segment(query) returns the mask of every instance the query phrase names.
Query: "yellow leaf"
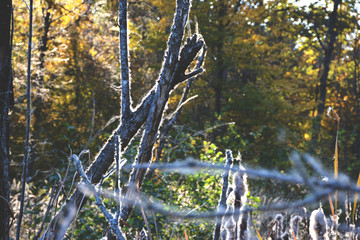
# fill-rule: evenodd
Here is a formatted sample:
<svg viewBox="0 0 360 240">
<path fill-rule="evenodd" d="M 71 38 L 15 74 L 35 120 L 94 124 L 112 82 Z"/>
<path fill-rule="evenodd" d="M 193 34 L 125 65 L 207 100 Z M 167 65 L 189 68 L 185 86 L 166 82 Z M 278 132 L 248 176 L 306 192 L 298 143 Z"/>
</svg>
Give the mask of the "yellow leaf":
<svg viewBox="0 0 360 240">
<path fill-rule="evenodd" d="M 96 54 L 97 55 L 98 52 L 93 48 L 91 48 L 89 52 L 89 53 L 93 58 Z"/>
</svg>

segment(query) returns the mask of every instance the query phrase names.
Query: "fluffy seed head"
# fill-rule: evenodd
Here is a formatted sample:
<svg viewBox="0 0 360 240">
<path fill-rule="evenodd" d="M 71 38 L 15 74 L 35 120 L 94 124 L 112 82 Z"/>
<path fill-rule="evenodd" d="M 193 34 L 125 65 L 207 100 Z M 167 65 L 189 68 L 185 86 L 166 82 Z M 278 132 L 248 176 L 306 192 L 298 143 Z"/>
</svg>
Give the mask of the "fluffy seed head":
<svg viewBox="0 0 360 240">
<path fill-rule="evenodd" d="M 327 227 L 326 223 L 326 219 L 323 211 L 321 207 L 320 208 L 315 210 L 311 213 L 310 220 L 310 228 L 309 226 L 310 236 L 311 236 L 313 240 L 328 240 Z"/>
</svg>

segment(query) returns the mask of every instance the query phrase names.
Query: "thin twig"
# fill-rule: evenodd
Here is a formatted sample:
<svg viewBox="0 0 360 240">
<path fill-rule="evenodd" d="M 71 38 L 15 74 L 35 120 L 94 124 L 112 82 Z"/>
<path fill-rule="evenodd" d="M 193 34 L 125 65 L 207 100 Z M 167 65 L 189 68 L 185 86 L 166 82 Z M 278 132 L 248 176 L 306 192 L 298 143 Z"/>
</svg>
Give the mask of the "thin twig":
<svg viewBox="0 0 360 240">
<path fill-rule="evenodd" d="M 52 217 L 55 212 L 57 207 L 58 199 L 60 195 L 61 190 L 63 187 L 69 171 L 70 163 L 70 159 L 68 159 L 68 163 L 65 174 L 64 178 L 63 179 L 59 173 L 58 172 L 59 179 L 59 183 L 60 181 L 59 187 L 57 191 L 56 196 L 53 202 L 53 206 L 54 205 L 51 212 L 51 215 Z"/>
<path fill-rule="evenodd" d="M 294 173 L 286 175 L 277 171 L 260 169 L 241 169 L 238 167 L 226 167 L 219 165 L 215 165 L 207 163 L 203 163 L 192 161 L 169 164 L 154 164 L 149 168 L 168 169 L 187 169 L 188 173 L 193 173 L 207 169 L 217 169 L 237 171 L 243 174 L 245 173 L 249 176 L 269 179 L 307 186 L 306 184 L 310 184 L 316 187 L 316 191 L 314 191 L 305 198 L 292 202 L 282 202 L 266 205 L 262 205 L 256 208 L 248 207 L 244 208 L 239 212 L 232 211 L 228 212 L 224 209 L 220 209 L 215 212 L 207 212 L 185 213 L 177 210 L 173 207 L 164 205 L 158 202 L 139 202 L 137 205 L 147 210 L 156 212 L 170 217 L 181 218 L 215 218 L 217 217 L 237 215 L 254 211 L 280 211 L 284 210 L 295 209 L 315 203 L 338 190 L 343 191 L 356 192 L 360 193 L 360 188 L 348 180 L 341 174 L 338 179 L 331 178 L 324 182 L 321 178 L 309 177 L 308 181 L 305 180 L 297 174 Z M 137 191 L 137 195 L 130 199 L 122 199 L 124 204 L 134 203 L 137 198 L 141 197 Z M 104 192 L 104 197 L 113 198 L 113 194 Z M 91 188 L 87 192 L 92 193 Z M 134 169 L 140 166 L 133 166 Z"/>
<path fill-rule="evenodd" d="M 88 142 L 86 145 L 85 149 L 87 149 L 93 138 L 94 124 L 96 112 L 95 105 L 95 95 L 93 91 L 92 92 L 92 116 L 91 120 L 90 133 L 89 137 Z"/>
<path fill-rule="evenodd" d="M 119 116 L 115 116 L 113 117 L 100 129 L 89 139 L 89 143 L 88 144 L 84 149 L 84 150 L 88 149 L 88 145 L 106 128 L 111 124 L 116 121 L 120 119 L 120 117 Z"/>
<path fill-rule="evenodd" d="M 174 233 L 175 229 L 178 225 L 184 221 L 184 219 L 181 219 L 180 221 L 175 224 L 172 230 L 172 232 L 169 239 L 171 240 Z M 205 205 L 206 205 L 207 202 L 202 203 L 200 206 L 199 206 L 189 211 L 186 215 L 188 215 L 197 210 Z"/>
<path fill-rule="evenodd" d="M 22 1 L 25 3 L 26 7 L 30 13 L 31 9 L 30 11 L 31 4 L 31 0 L 30 3 L 30 8 L 29 6 L 25 0 Z"/>
<path fill-rule="evenodd" d="M 29 33 L 28 48 L 27 71 L 27 87 L 26 91 L 27 95 L 27 104 L 26 125 L 25 148 L 24 153 L 23 162 L 22 185 L 20 199 L 20 206 L 18 220 L 16 235 L 16 240 L 19 240 L 20 238 L 21 227 L 23 214 L 24 204 L 25 193 L 26 181 L 27 170 L 28 160 L 30 153 L 31 149 L 29 143 L 30 135 L 31 113 L 31 64 L 32 42 L 32 32 L 33 10 L 33 0 L 30 0 L 30 4 L 29 13 L 30 17 L 29 22 Z"/>
<path fill-rule="evenodd" d="M 119 185 L 120 177 L 119 179 L 120 172 L 120 168 L 121 148 L 120 138 L 118 135 L 117 140 L 115 146 L 115 159 L 116 163 L 115 178 L 115 191 L 117 202 L 117 208 L 116 212 L 115 217 L 116 222 L 119 222 L 120 212 L 120 183 Z"/>
<path fill-rule="evenodd" d="M 157 240 L 161 239 L 159 237 L 159 233 L 156 219 L 156 215 L 152 210 L 151 213 L 154 220 L 154 224 L 156 235 Z"/>
<path fill-rule="evenodd" d="M 150 240 L 152 240 L 152 237 L 150 227 L 146 216 L 144 210 L 141 206 L 141 198 L 138 198 L 139 203 L 141 212 L 146 226 L 148 233 L 148 237 L 149 235 Z"/>
<path fill-rule="evenodd" d="M 44 226 L 46 220 L 50 211 L 53 207 L 53 202 L 55 198 L 55 188 L 56 190 L 55 185 L 52 189 L 50 196 L 50 199 L 47 205 L 47 208 L 43 218 L 42 222 L 40 226 L 40 228 L 37 233 L 35 237 L 34 236 L 33 240 L 37 240 L 39 238 Z"/>
</svg>

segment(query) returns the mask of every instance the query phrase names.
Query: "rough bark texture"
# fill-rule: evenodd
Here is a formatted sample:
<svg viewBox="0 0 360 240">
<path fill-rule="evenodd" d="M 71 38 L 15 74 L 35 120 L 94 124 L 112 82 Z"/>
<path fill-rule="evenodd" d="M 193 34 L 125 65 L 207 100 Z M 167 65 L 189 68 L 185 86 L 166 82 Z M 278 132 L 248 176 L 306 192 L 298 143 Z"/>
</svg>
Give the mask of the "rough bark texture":
<svg viewBox="0 0 360 240">
<path fill-rule="evenodd" d="M 167 118 L 168 121 L 164 127 L 160 130 L 160 134 L 159 138 L 160 138 L 159 144 L 156 150 L 156 160 L 157 162 L 161 159 L 162 155 L 162 151 L 165 145 L 166 138 L 169 132 L 173 125 L 177 120 L 179 116 L 181 113 L 183 105 L 188 101 L 188 96 L 190 88 L 191 88 L 192 82 L 196 80 L 196 78 L 192 77 L 188 80 L 188 81 L 184 89 L 182 97 L 178 104 L 177 108 L 173 114 L 172 113 L 171 118 Z M 202 66 L 204 62 L 207 49 L 204 45 L 203 51 L 201 55 L 195 68 L 195 70 L 201 69 Z"/>
<path fill-rule="evenodd" d="M 158 82 L 156 86 L 154 99 L 150 109 L 145 129 L 137 156 L 135 160 L 135 164 L 150 164 L 153 153 L 153 146 L 157 137 L 158 131 L 163 119 L 163 113 L 169 98 L 170 91 L 179 83 L 186 78 L 185 71 L 203 46 L 204 42 L 195 35 L 190 39 L 188 39 L 186 44 L 180 51 L 181 43 L 190 8 L 190 2 L 183 0 L 177 0 L 177 8 L 171 33 L 168 42 L 168 48 L 166 52 L 164 61 Z M 128 189 L 125 195 L 125 199 L 131 203 L 122 205 L 121 216 L 122 220 L 126 221 L 129 216 L 136 198 L 138 189 L 141 185 L 143 179 L 147 170 L 143 168 L 137 168 L 132 171 L 128 184 Z"/>
<path fill-rule="evenodd" d="M 122 113 L 121 115 L 123 119 L 128 118 L 131 114 L 130 86 L 129 67 L 129 60 L 128 62 L 129 56 L 128 48 L 127 17 L 127 0 L 119 0 L 119 11 L 120 41 L 120 53 L 121 69 L 122 91 L 122 101 L 121 106 Z"/>
<path fill-rule="evenodd" d="M 189 39 L 182 49 L 181 45 L 185 26 L 187 22 L 190 6 L 190 1 L 186 0 L 177 0 L 177 7 L 173 25 L 168 42 L 168 47 L 165 53 L 163 65 L 159 78 L 154 86 L 135 110 L 129 109 L 130 102 L 128 96 L 124 96 L 123 105 L 127 110 L 121 113 L 127 115 L 121 117 L 121 123 L 95 158 L 95 160 L 86 172 L 89 180 L 94 184 L 98 183 L 114 161 L 114 152 L 117 136 L 120 136 L 121 149 L 126 149 L 130 141 L 139 130 L 142 125 L 146 122 L 143 136 L 135 163 L 150 163 L 152 157 L 153 147 L 160 126 L 163 118 L 163 113 L 169 98 L 170 92 L 180 83 L 202 72 L 202 68 L 196 69 L 192 72 L 185 74 L 186 70 L 199 52 L 204 46 L 204 42 L 196 35 Z M 50 231 L 46 232 L 46 236 L 56 239 L 61 239 L 65 234 L 67 229 L 75 218 L 75 214 L 83 205 L 87 199 L 79 190 L 76 190 L 69 201 L 64 205 L 60 211 L 50 223 Z M 128 185 L 128 190 L 126 194 L 127 204 L 132 199 L 136 198 L 136 192 L 140 186 L 147 169 L 134 169 L 130 177 Z M 126 221 L 132 209 L 134 202 L 133 203 L 124 205 L 121 211 L 121 217 L 123 221 Z M 123 78 L 124 89 L 122 89 L 122 94 L 128 95 L 130 82 Z M 126 56 L 126 51 L 121 44 L 121 55 Z M 120 14 L 123 9 L 124 5 L 120 5 Z M 123 34 L 123 40 L 128 38 Z M 120 20 L 120 33 L 122 24 Z M 131 187 L 136 185 L 136 189 Z M 126 78 L 126 72 L 123 77 Z"/>
<path fill-rule="evenodd" d="M 2 0 L 0 3 L 0 34 L 1 32 L 0 41 L 0 139 L 0 212 L 0 239 L 2 240 L 9 239 L 9 220 L 11 216 L 9 201 L 9 196 L 10 192 L 9 187 L 9 139 L 10 125 L 8 113 L 13 101 L 11 70 L 11 54 L 10 33 L 12 0 Z"/>
<path fill-rule="evenodd" d="M 336 30 L 336 26 L 338 15 L 337 11 L 340 4 L 342 0 L 334 0 L 334 5 L 333 10 L 329 16 L 328 29 L 328 34 L 326 37 L 326 43 L 324 51 L 325 51 L 325 55 L 323 63 L 323 70 L 320 79 L 320 85 L 319 89 L 320 95 L 318 104 L 317 109 L 317 115 L 314 121 L 313 130 L 313 134 L 310 146 L 310 150 L 312 153 L 315 146 L 318 141 L 320 131 L 321 123 L 322 116 L 325 110 L 326 95 L 328 74 L 329 74 L 331 60 L 337 35 L 338 35 L 338 30 Z"/>
</svg>

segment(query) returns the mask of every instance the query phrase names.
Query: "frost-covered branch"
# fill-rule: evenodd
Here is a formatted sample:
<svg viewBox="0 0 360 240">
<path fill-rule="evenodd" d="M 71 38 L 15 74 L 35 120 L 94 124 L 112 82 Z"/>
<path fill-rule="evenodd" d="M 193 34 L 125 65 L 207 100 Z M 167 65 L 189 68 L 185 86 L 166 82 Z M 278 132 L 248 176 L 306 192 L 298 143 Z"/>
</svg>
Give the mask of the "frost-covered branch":
<svg viewBox="0 0 360 240">
<path fill-rule="evenodd" d="M 174 123 L 176 122 L 181 112 L 182 108 L 187 102 L 191 100 L 191 98 L 188 98 L 188 94 L 191 86 L 193 82 L 197 79 L 193 77 L 191 77 L 187 82 L 183 92 L 181 100 L 180 100 L 176 109 L 169 117 L 167 117 L 168 122 L 167 123 L 160 132 L 160 140 L 158 148 L 156 150 L 157 152 L 156 157 L 157 155 L 157 160 L 160 158 L 163 148 L 165 144 L 166 137 Z M 193 71 L 200 69 L 203 65 L 205 60 L 206 52 L 207 50 L 206 45 L 204 45 L 201 54 Z"/>
<path fill-rule="evenodd" d="M 184 0 L 177 0 L 177 7 L 172 28 L 168 42 L 168 49 L 166 50 L 165 57 L 158 82 L 158 83 L 154 89 L 155 93 L 147 119 L 144 132 L 140 144 L 139 150 L 134 163 L 135 165 L 140 164 L 150 165 L 153 153 L 153 147 L 158 135 L 159 128 L 163 120 L 164 110 L 167 104 L 170 94 L 170 92 L 179 82 L 180 77 L 194 59 L 205 43 L 195 35 L 191 40 L 188 40 L 186 45 L 182 49 L 180 54 L 181 41 L 184 33 L 184 29 L 188 18 L 190 7 L 190 1 Z M 125 197 L 127 199 L 136 199 L 136 193 L 140 187 L 143 179 L 148 168 L 134 168 L 130 175 L 128 186 Z M 126 205 L 122 205 L 121 215 L 121 219 L 126 221 L 132 209 L 133 202 Z"/>
<path fill-rule="evenodd" d="M 356 186 L 356 183 L 348 181 L 346 176 L 340 175 L 338 179 L 328 179 L 324 181 L 321 176 L 313 177 L 309 177 L 309 181 L 306 181 L 295 172 L 286 174 L 273 170 L 247 168 L 243 168 L 236 166 L 229 166 L 229 162 L 225 166 L 191 160 L 166 164 L 155 163 L 149 166 L 142 164 L 131 166 L 125 166 L 121 169 L 125 170 L 130 168 L 141 169 L 139 168 L 145 169 L 149 168 L 154 169 L 158 169 L 163 171 L 176 172 L 183 174 L 194 174 L 206 171 L 207 174 L 211 174 L 218 175 L 220 171 L 227 172 L 231 171 L 246 175 L 251 178 L 262 179 L 270 179 L 276 182 L 281 182 L 293 184 L 299 184 L 305 187 L 309 187 L 305 184 L 310 183 L 317 187 L 317 191 L 311 193 L 303 199 L 292 202 L 278 202 L 273 204 L 261 205 L 256 208 L 248 207 L 243 208 L 235 213 L 235 211 L 227 211 L 223 207 L 216 211 L 202 212 L 193 212 L 191 213 L 179 211 L 173 206 L 167 206 L 155 200 L 151 201 L 142 201 L 142 203 L 136 203 L 136 206 L 140 206 L 146 210 L 151 210 L 171 217 L 186 218 L 212 218 L 236 215 L 247 213 L 254 211 L 277 211 L 294 209 L 316 203 L 320 200 L 325 198 L 336 191 L 349 191 L 355 193 L 360 193 L 360 188 Z M 134 199 L 138 198 L 140 193 L 138 191 L 132 199 L 121 199 L 126 203 L 134 203 Z M 114 198 L 114 194 L 105 191 L 103 196 L 110 198 Z M 309 159 L 306 161 L 317 161 L 314 159 Z M 310 156 L 305 155 L 302 157 L 306 158 Z"/>
<path fill-rule="evenodd" d="M 84 171 L 81 162 L 78 157 L 77 155 L 73 154 L 72 157 L 73 160 L 77 171 L 83 180 L 85 185 L 81 185 L 78 187 L 84 191 L 88 190 L 86 189 L 91 189 L 91 191 L 94 195 L 96 202 L 96 204 L 103 213 L 107 220 L 110 224 L 111 228 L 116 235 L 117 239 L 124 240 L 126 239 L 120 229 L 118 223 L 117 218 L 112 215 L 106 208 L 103 203 L 101 199 L 100 193 L 96 190 L 94 184 L 93 186 Z"/>
</svg>

